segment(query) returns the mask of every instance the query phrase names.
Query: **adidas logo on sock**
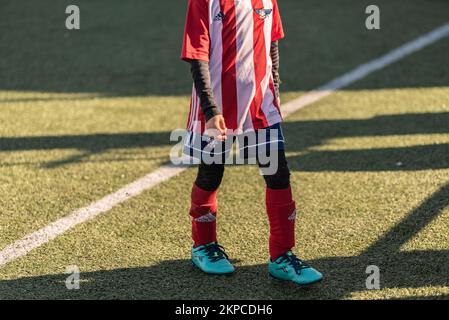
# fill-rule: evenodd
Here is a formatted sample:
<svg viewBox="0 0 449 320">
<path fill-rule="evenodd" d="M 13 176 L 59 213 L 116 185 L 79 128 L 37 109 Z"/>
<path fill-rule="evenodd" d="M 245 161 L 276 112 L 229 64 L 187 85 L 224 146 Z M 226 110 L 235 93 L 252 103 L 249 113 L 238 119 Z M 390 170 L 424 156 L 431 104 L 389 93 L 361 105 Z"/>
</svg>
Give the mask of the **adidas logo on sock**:
<svg viewBox="0 0 449 320">
<path fill-rule="evenodd" d="M 292 221 L 296 219 L 296 208 L 290 215 L 288 218 L 289 221 Z"/>
<path fill-rule="evenodd" d="M 208 214 L 200 216 L 200 217 L 193 219 L 197 222 L 212 222 L 216 220 L 215 214 L 214 216 L 210 211 Z"/>
</svg>

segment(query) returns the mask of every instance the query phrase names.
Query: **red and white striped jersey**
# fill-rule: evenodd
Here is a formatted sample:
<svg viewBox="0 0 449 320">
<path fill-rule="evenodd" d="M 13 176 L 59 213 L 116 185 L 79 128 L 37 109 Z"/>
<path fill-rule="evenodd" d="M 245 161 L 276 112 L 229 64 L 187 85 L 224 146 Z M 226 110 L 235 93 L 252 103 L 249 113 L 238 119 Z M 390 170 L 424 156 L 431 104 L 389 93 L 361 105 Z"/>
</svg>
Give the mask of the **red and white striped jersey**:
<svg viewBox="0 0 449 320">
<path fill-rule="evenodd" d="M 265 128 L 282 121 L 280 110 L 275 95 L 272 73 L 272 63 L 270 53 L 271 42 L 276 41 L 284 37 L 282 24 L 276 0 L 189 0 L 182 52 L 182 60 L 198 59 L 209 62 L 212 90 L 218 107 L 225 119 L 228 129 L 247 131 L 253 129 Z M 188 130 L 202 133 L 204 129 L 204 117 L 201 111 L 200 102 L 193 86 L 188 125 Z"/>
</svg>

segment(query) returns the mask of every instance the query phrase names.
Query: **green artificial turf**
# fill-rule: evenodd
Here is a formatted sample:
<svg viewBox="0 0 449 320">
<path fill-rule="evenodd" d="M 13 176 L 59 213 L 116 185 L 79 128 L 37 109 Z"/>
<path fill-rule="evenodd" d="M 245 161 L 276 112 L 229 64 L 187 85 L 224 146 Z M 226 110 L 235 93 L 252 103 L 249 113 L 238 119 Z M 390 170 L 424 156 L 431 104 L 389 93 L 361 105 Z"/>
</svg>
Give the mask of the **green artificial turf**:
<svg viewBox="0 0 449 320">
<path fill-rule="evenodd" d="M 0 268 L 0 299 L 47 298 L 70 299 L 85 298 L 192 299 L 380 299 L 449 298 L 449 73 L 447 69 L 449 42 L 446 38 L 290 116 L 284 124 L 293 187 L 298 209 L 296 253 L 325 274 L 323 283 L 308 289 L 293 288 L 270 282 L 266 273 L 268 228 L 264 205 L 264 183 L 255 166 L 228 166 L 219 196 L 218 231 L 220 240 L 238 268 L 235 276 L 225 278 L 204 276 L 189 264 L 190 235 L 189 192 L 196 173 L 194 168 L 120 205 L 93 220 L 80 225 L 23 257 Z M 66 1 L 6 1 L 0 4 L 0 40 L 0 249 L 16 240 L 150 172 L 169 160 L 171 130 L 185 126 L 191 82 L 187 65 L 179 61 L 185 5 L 175 1 L 78 1 L 81 11 L 81 31 L 64 30 Z M 444 1 L 381 1 L 381 31 L 367 31 L 364 27 L 366 1 L 307 1 L 280 0 L 287 37 L 281 44 L 282 89 L 284 102 L 447 22 L 448 4 Z M 381 269 L 381 290 L 366 290 L 366 266 L 374 264 Z M 81 290 L 66 290 L 66 266 L 77 265 L 81 271 Z"/>
</svg>

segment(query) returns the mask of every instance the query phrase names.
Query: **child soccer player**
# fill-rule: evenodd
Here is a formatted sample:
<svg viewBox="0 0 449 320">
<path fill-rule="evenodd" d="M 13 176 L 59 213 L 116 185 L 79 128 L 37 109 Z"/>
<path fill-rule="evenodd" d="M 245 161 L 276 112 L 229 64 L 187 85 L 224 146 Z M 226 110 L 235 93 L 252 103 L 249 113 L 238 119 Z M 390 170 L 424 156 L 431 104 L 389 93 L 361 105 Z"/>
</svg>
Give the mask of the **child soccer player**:
<svg viewBox="0 0 449 320">
<path fill-rule="evenodd" d="M 295 225 L 296 211 L 290 184 L 290 174 L 284 151 L 284 141 L 280 125 L 281 121 L 279 90 L 279 63 L 278 40 L 285 37 L 276 0 L 189 0 L 182 52 L 182 59 L 190 63 L 194 82 L 187 130 L 193 135 L 186 142 L 186 152 L 191 154 L 199 150 L 201 156 L 209 145 L 223 144 L 225 150 L 230 138 L 229 131 L 240 133 L 253 132 L 256 137 L 269 137 L 264 143 L 244 144 L 240 151 L 247 154 L 251 148 L 267 147 L 270 163 L 263 163 L 257 156 L 257 162 L 262 171 L 273 164 L 276 170 L 263 175 L 266 185 L 266 208 L 270 226 L 268 271 L 273 278 L 293 282 L 300 285 L 315 283 L 322 279 L 322 274 L 295 256 L 291 251 L 295 244 Z M 235 271 L 222 247 L 218 244 L 216 234 L 216 216 L 217 212 L 216 193 L 223 177 L 224 165 L 223 161 L 205 161 L 201 158 L 197 177 L 192 189 L 190 214 L 192 221 L 192 236 L 194 244 L 191 252 L 194 265 L 204 272 L 210 274 L 229 274 Z M 203 143 L 194 145 L 195 135 L 211 137 Z"/>
</svg>

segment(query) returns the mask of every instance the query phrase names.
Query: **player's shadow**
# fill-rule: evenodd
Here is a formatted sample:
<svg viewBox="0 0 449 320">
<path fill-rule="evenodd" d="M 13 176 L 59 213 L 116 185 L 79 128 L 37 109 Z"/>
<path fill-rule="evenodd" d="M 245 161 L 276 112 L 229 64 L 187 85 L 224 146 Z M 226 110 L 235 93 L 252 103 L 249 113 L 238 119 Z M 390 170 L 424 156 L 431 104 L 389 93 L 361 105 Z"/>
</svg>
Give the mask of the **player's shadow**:
<svg viewBox="0 0 449 320">
<path fill-rule="evenodd" d="M 302 171 L 389 171 L 437 169 L 449 168 L 449 143 L 420 144 L 411 146 L 387 147 L 375 147 L 371 148 L 361 147 L 344 150 L 317 150 L 331 140 L 353 138 L 375 138 L 401 135 L 405 136 L 437 134 L 449 134 L 449 111 L 439 113 L 428 113 L 384 115 L 367 119 L 319 120 L 285 122 L 283 126 L 287 140 L 287 150 L 299 153 L 288 158 L 291 169 Z"/>
<path fill-rule="evenodd" d="M 366 268 L 370 265 L 379 266 L 381 273 L 380 281 L 382 289 L 409 289 L 433 286 L 437 287 L 449 286 L 449 250 L 426 250 L 400 251 L 400 247 L 441 214 L 443 210 L 449 206 L 449 182 L 428 198 L 373 244 L 358 256 L 334 256 L 315 259 L 309 262 L 324 273 L 326 277 L 322 283 L 309 288 L 301 288 L 289 286 L 267 279 L 267 265 L 240 266 L 238 261 L 235 275 L 226 277 L 210 276 L 203 274 L 192 266 L 189 260 L 167 260 L 148 267 L 144 267 L 86 272 L 81 271 L 80 290 L 68 290 L 65 283 L 68 274 L 47 275 L 0 281 L 0 299 L 119 299 L 293 299 L 333 299 L 346 298 L 357 292 L 366 291 Z M 449 294 L 432 297 L 449 299 Z M 418 295 L 410 298 L 432 298 Z M 404 292 L 397 292 L 399 297 Z"/>
</svg>

